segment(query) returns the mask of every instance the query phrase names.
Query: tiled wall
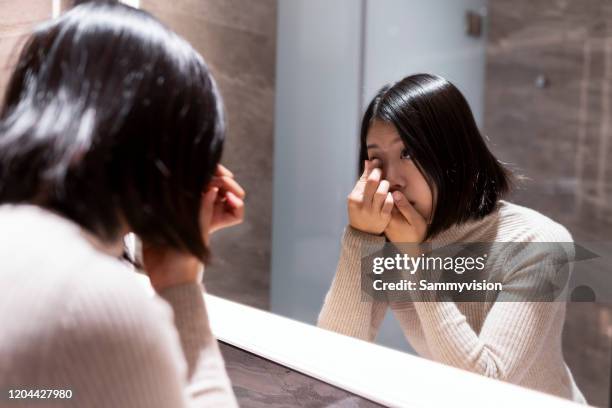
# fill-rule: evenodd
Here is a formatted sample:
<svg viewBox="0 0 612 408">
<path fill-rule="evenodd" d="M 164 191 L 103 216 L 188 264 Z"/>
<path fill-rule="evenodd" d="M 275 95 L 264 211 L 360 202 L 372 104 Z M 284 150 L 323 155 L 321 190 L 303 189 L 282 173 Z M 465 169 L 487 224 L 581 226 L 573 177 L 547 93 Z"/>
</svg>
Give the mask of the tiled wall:
<svg viewBox="0 0 612 408">
<path fill-rule="evenodd" d="M 498 157 L 529 178 L 513 196 L 512 201 L 534 208 L 564 224 L 578 242 L 599 242 L 610 257 L 612 238 L 612 2 L 605 0 L 568 1 L 564 0 L 489 0 L 489 35 L 485 105 L 485 132 L 490 138 Z M 610 380 L 612 315 L 610 304 L 572 303 L 568 305 L 566 325 L 563 341 L 566 360 L 590 403 L 607 407 Z M 610 286 L 612 279 L 608 265 L 607 276 L 599 275 L 602 284 Z"/>
<path fill-rule="evenodd" d="M 203 55 L 210 67 L 223 95 L 228 116 L 228 135 L 222 162 L 233 171 L 247 192 L 245 221 L 242 225 L 218 232 L 212 239 L 214 263 L 207 267 L 205 281 L 208 291 L 239 302 L 264 309 L 268 309 L 269 295 L 273 159 L 274 90 L 276 39 L 276 0 L 245 1 L 241 0 L 141 0 L 140 5 L 163 21 L 193 44 Z"/>
<path fill-rule="evenodd" d="M 51 0 L 0 0 L 0 43 L 0 95 L 3 97 L 6 85 L 24 41 L 31 29 L 35 24 L 51 17 L 52 13 L 52 4 Z"/>
</svg>

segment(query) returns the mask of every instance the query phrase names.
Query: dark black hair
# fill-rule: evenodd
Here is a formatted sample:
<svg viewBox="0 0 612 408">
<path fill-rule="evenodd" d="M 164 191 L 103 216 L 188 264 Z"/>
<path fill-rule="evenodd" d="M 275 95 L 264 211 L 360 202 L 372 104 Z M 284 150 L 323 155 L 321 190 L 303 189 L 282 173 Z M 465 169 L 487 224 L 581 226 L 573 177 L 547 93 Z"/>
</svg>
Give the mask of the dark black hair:
<svg viewBox="0 0 612 408">
<path fill-rule="evenodd" d="M 471 219 L 479 219 L 491 213 L 495 208 L 499 199 L 511 189 L 512 175 L 490 152 L 477 126 L 470 108 L 462 93 L 452 84 L 443 78 L 428 74 L 416 74 L 384 87 L 377 93 L 367 108 L 361 124 L 360 147 L 360 175 L 363 171 L 363 161 L 368 159 L 366 140 L 369 129 L 374 120 L 379 120 L 394 125 L 413 161 L 437 196 L 432 219 L 425 238 L 431 238 L 443 230 Z"/>
<path fill-rule="evenodd" d="M 202 57 L 185 41 L 146 12 L 110 2 L 92 2 L 77 6 L 58 18 L 39 26 L 28 39 L 9 82 L 0 116 L 0 203 L 32 203 L 52 210 L 74 221 L 106 241 L 117 239 L 123 221 L 144 241 L 152 245 L 167 245 L 192 254 L 204 261 L 208 255 L 199 222 L 202 193 L 211 179 L 221 156 L 225 130 L 221 97 Z"/>
</svg>

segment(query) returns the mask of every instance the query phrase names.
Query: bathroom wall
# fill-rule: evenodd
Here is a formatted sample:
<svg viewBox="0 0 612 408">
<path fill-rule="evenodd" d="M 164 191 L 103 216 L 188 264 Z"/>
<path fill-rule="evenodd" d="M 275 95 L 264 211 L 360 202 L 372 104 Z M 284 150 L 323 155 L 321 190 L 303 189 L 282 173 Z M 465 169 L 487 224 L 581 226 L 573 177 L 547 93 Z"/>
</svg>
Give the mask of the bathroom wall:
<svg viewBox="0 0 612 408">
<path fill-rule="evenodd" d="M 570 230 L 577 242 L 596 243 L 602 254 L 612 255 L 612 32 L 612 2 L 604 0 L 569 1 L 565 0 L 490 0 L 484 126 L 498 157 L 512 165 L 516 172 L 529 177 L 512 196 L 512 201 L 534 208 L 562 223 Z M 612 336 L 612 315 L 609 297 L 606 303 L 569 303 L 563 342 L 567 362 L 590 403 L 606 407 L 609 392 Z M 575 276 L 588 281 L 596 290 L 603 285 L 610 286 L 609 266 L 606 276 L 591 270 L 592 276 Z"/>
<path fill-rule="evenodd" d="M 17 2 L 13 0 L 0 0 L 0 14 L 2 17 L 0 20 L 0 95 L 4 96 L 4 91 L 24 40 L 29 33 L 31 29 L 35 24 L 51 17 L 52 13 L 52 4 L 51 0 L 21 0 Z"/>
<path fill-rule="evenodd" d="M 205 271 L 205 284 L 209 292 L 247 305 L 268 309 L 269 296 L 273 158 L 273 138 L 276 36 L 276 0 L 243 1 L 239 0 L 140 0 L 140 7 L 152 13 L 189 41 L 204 56 L 217 81 L 224 99 L 227 112 L 228 133 L 222 162 L 231 170 L 247 192 L 245 221 L 242 225 L 218 232 L 212 237 L 213 262 Z"/>
</svg>

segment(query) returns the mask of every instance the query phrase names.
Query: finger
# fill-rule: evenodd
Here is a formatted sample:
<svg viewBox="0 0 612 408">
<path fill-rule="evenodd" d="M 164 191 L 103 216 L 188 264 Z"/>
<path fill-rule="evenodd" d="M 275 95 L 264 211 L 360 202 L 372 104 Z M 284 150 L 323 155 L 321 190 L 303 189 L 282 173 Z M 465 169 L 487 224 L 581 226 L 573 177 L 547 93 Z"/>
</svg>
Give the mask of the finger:
<svg viewBox="0 0 612 408">
<path fill-rule="evenodd" d="M 374 193 L 377 191 L 382 175 L 382 171 L 378 168 L 374 168 L 368 177 L 364 188 L 363 197 L 363 202 L 367 207 L 372 205 Z"/>
<path fill-rule="evenodd" d="M 221 164 L 218 164 L 215 172 L 215 176 L 223 176 L 234 177 L 234 174 L 227 168 Z"/>
<path fill-rule="evenodd" d="M 390 212 L 390 216 L 389 221 L 385 229 L 385 234 L 398 228 L 403 227 L 406 222 L 404 218 L 394 204 L 393 204 L 392 208 Z M 391 200 L 393 199 L 390 192 Z M 389 237 L 389 235 L 386 236 Z"/>
<path fill-rule="evenodd" d="M 365 160 L 364 163 L 364 170 L 360 178 L 360 180 L 364 181 L 365 182 L 370 174 L 372 169 L 375 167 L 372 161 L 368 160 Z"/>
<path fill-rule="evenodd" d="M 211 211 L 217 198 L 218 197 L 219 189 L 218 187 L 211 187 L 204 193 L 203 202 L 205 209 L 210 209 Z"/>
<path fill-rule="evenodd" d="M 369 160 L 364 160 L 364 170 L 352 191 L 350 196 L 359 197 L 359 200 L 363 194 L 368 176 L 369 176 L 372 165 Z"/>
<path fill-rule="evenodd" d="M 368 177 L 371 175 L 372 171 L 376 168 L 380 168 L 381 164 L 380 159 L 376 159 L 372 160 L 364 160 L 364 170 L 353 190 L 356 195 L 361 197 L 365 189 Z"/>
<path fill-rule="evenodd" d="M 398 222 L 402 222 L 404 223 L 408 222 L 397 207 L 394 201 L 394 205 L 391 212 L 392 221 Z"/>
<path fill-rule="evenodd" d="M 211 185 L 218 187 L 223 190 L 230 191 L 240 198 L 244 199 L 246 192 L 235 179 L 228 176 L 215 176 L 211 181 Z"/>
<path fill-rule="evenodd" d="M 207 231 L 204 235 L 206 244 L 208 244 L 208 234 L 211 230 L 214 211 L 215 202 L 218 195 L 219 189 L 216 187 L 212 187 L 206 191 L 203 195 L 202 200 L 202 207 L 200 213 L 200 225 L 203 231 Z"/>
<path fill-rule="evenodd" d="M 397 191 L 392 193 L 394 201 L 395 206 L 398 210 L 411 225 L 419 225 L 425 222 L 423 218 L 414 207 L 406 198 L 401 192 Z"/>
<path fill-rule="evenodd" d="M 386 180 L 381 180 L 378 186 L 376 191 L 375 191 L 372 203 L 372 207 L 374 211 L 381 211 L 383 204 L 387 197 L 389 191 L 390 183 Z"/>
<path fill-rule="evenodd" d="M 394 207 L 394 202 L 393 197 L 391 193 L 387 193 L 385 200 L 382 207 L 381 212 L 385 215 L 390 215 Z"/>
<path fill-rule="evenodd" d="M 227 205 L 231 207 L 234 215 L 237 218 L 241 221 L 243 219 L 244 211 L 244 201 L 234 194 L 228 191 L 226 194 L 227 200 Z"/>
<path fill-rule="evenodd" d="M 224 208 L 226 208 L 230 210 L 233 210 L 240 203 L 237 201 L 232 199 L 232 198 L 236 198 L 242 202 L 243 202 L 240 198 L 233 194 L 230 195 L 230 192 L 225 192 L 224 195 L 222 202 L 225 206 Z"/>
</svg>

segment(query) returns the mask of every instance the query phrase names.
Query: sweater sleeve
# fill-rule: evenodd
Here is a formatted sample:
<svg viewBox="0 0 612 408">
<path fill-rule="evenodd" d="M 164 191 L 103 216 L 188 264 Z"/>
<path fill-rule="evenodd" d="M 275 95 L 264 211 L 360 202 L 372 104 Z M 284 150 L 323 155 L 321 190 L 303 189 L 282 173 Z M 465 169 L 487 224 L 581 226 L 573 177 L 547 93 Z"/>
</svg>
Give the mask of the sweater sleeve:
<svg viewBox="0 0 612 408">
<path fill-rule="evenodd" d="M 347 226 L 343 234 L 340 257 L 337 265 L 335 277 L 325 298 L 323 306 L 318 318 L 319 327 L 357 338 L 369 341 L 374 341 L 387 309 L 387 302 L 370 299 L 362 298 L 361 277 L 361 267 L 362 245 L 367 245 L 374 250 L 382 248 L 385 242 L 385 238 L 362 232 Z"/>
<path fill-rule="evenodd" d="M 188 390 L 190 399 L 199 406 L 232 407 L 237 405 L 230 381 L 227 375 L 223 358 L 220 351 L 218 343 L 211 330 L 203 294 L 203 285 L 197 284 L 187 284 L 170 287 L 159 294 L 171 305 L 174 312 L 174 323 L 179 333 L 180 341 L 187 365 L 187 374 Z"/>
<path fill-rule="evenodd" d="M 558 272 L 558 265 L 564 262 L 567 266 L 567 258 L 562 259 L 556 254 L 533 254 L 515 267 L 503 283 L 503 288 L 490 310 L 479 333 L 474 331 L 455 303 L 451 301 L 434 301 L 435 294 L 429 291 L 414 291 L 414 306 L 419 317 L 431 356 L 434 360 L 493 378 L 518 383 L 531 366 L 536 356 L 541 352 L 543 345 L 550 341 L 549 337 L 552 323 L 564 318 L 565 304 L 560 300 L 547 300 L 533 301 L 532 295 L 538 292 L 542 293 L 543 285 L 548 285 Z"/>
<path fill-rule="evenodd" d="M 141 285 L 132 285 L 128 275 L 124 282 L 112 281 L 81 287 L 77 296 L 71 297 L 68 310 L 63 314 L 62 335 L 55 337 L 57 341 L 55 357 L 64 384 L 73 391 L 72 406 L 105 407 L 233 407 L 237 406 L 217 343 L 210 330 L 200 284 L 186 284 L 164 290 L 162 295 L 166 302 L 158 296 L 152 297 L 142 290 Z"/>
</svg>

